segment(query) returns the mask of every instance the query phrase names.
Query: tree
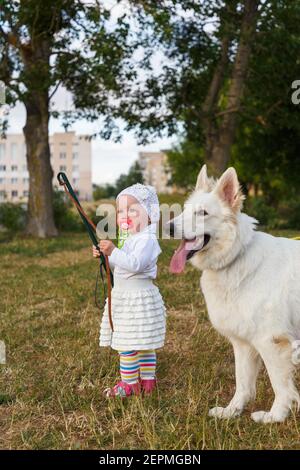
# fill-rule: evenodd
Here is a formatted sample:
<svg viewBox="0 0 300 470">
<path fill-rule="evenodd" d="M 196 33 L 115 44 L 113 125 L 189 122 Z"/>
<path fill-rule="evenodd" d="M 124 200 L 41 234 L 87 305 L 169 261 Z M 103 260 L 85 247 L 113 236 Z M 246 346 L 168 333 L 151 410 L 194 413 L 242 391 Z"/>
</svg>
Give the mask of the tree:
<svg viewBox="0 0 300 470">
<path fill-rule="evenodd" d="M 112 184 L 106 183 L 108 184 L 102 185 L 93 185 L 93 200 L 96 201 L 103 199 L 109 198 L 113 198 L 115 194 L 115 186 Z"/>
<path fill-rule="evenodd" d="M 224 27 L 224 33 L 221 43 L 221 54 L 212 77 L 208 92 L 202 107 L 205 141 L 206 160 L 211 169 L 214 173 L 220 173 L 224 171 L 229 162 L 231 149 L 234 141 L 237 124 L 237 115 L 241 109 L 241 103 L 243 94 L 250 56 L 252 43 L 254 38 L 256 27 L 259 0 L 245 0 L 241 21 L 239 42 L 236 49 L 236 53 L 232 67 L 232 71 L 228 80 L 228 90 L 225 96 L 226 102 L 225 109 L 222 111 L 218 105 L 225 82 L 224 69 L 229 61 L 229 53 L 230 37 L 227 32 L 226 23 Z M 228 3 L 225 8 L 230 4 Z"/>
<path fill-rule="evenodd" d="M 291 85 L 300 72 L 300 63 L 294 58 L 299 56 L 300 40 L 300 8 L 297 2 L 274 1 L 269 3 L 269 8 L 260 19 L 257 40 L 253 45 L 253 53 L 250 61 L 243 107 L 244 111 L 241 115 L 236 142 L 233 149 L 231 162 L 237 167 L 243 179 L 256 188 L 263 191 L 268 204 L 276 205 L 283 199 L 289 199 L 299 197 L 300 174 L 300 130 L 299 107 L 293 104 L 291 98 L 292 90 Z"/>
<path fill-rule="evenodd" d="M 115 186 L 115 197 L 121 191 L 127 187 L 132 185 L 136 183 L 144 183 L 142 171 L 140 166 L 138 162 L 135 162 L 130 168 L 128 174 L 121 174 L 117 180 Z"/>
<path fill-rule="evenodd" d="M 257 28 L 256 38 L 252 46 L 252 53 L 245 82 L 245 91 L 238 118 L 235 142 L 232 146 L 230 163 L 236 167 L 245 190 L 252 188 L 257 195 L 262 190 L 268 204 L 277 205 L 282 199 L 295 198 L 299 195 L 300 173 L 300 131 L 299 106 L 293 104 L 291 100 L 292 89 L 291 85 L 300 72 L 299 62 L 294 58 L 299 55 L 300 39 L 300 9 L 298 3 L 273 1 L 265 5 L 265 12 L 261 14 Z M 186 186 L 188 180 L 195 180 L 200 164 L 204 157 L 205 141 L 202 137 L 201 121 L 199 125 L 189 126 L 188 131 L 184 134 L 182 143 L 169 153 L 169 159 L 176 184 Z M 182 170 L 185 165 L 188 170 L 188 177 Z"/>
<path fill-rule="evenodd" d="M 184 140 L 171 149 L 166 151 L 169 165 L 171 169 L 171 179 L 170 183 L 175 185 L 180 188 L 191 189 L 195 186 L 196 178 L 200 170 L 201 166 L 205 163 L 204 158 L 204 148 L 199 148 L 198 143 L 187 141 L 189 140 Z"/>
<path fill-rule="evenodd" d="M 116 134 L 113 119 L 118 113 L 116 100 L 124 91 L 126 80 L 130 80 L 133 73 L 126 65 L 126 58 L 130 50 L 126 42 L 128 27 L 125 17 L 119 19 L 114 27 L 109 23 L 109 11 L 98 1 L 88 3 L 82 0 L 0 0 L 0 79 L 5 83 L 7 91 L 7 102 L 12 105 L 19 101 L 24 104 L 26 111 L 26 123 L 24 127 L 30 183 L 26 233 L 40 237 L 55 236 L 57 232 L 53 217 L 53 194 L 52 181 L 53 173 L 50 162 L 48 127 L 50 116 L 58 117 L 57 111 L 51 108 L 51 100 L 60 85 L 73 94 L 74 112 L 64 113 L 64 120 L 66 127 L 79 117 L 93 121 L 104 115 L 104 123 L 101 135 L 108 138 Z"/>
<path fill-rule="evenodd" d="M 201 161 L 212 162 L 216 172 L 220 172 L 226 163 L 235 164 L 245 184 L 267 192 L 273 202 L 285 193 L 293 194 L 299 187 L 299 107 L 291 103 L 291 84 L 300 74 L 299 61 L 295 58 L 299 56 L 300 36 L 300 10 L 298 2 L 271 0 L 261 1 L 257 9 L 254 3 L 232 0 L 224 1 L 171 1 L 157 2 L 143 0 L 139 13 L 141 28 L 139 37 L 148 52 L 141 61 L 146 78 L 132 95 L 132 108 L 138 110 L 137 114 L 128 118 L 128 127 L 134 129 L 137 125 L 137 134 L 141 142 L 151 140 L 154 135 L 180 135 L 180 143 L 168 155 L 174 181 L 180 186 L 186 187 L 195 179 Z M 151 50 L 163 52 L 163 67 L 157 72 L 156 61 L 153 66 Z M 238 65 L 242 60 L 242 70 Z"/>
<path fill-rule="evenodd" d="M 144 82 L 132 94 L 131 107 L 128 113 L 128 129 L 139 127 L 137 134 L 142 141 L 147 140 L 152 133 L 161 136 L 166 130 L 169 136 L 177 133 L 182 125 L 188 139 L 204 146 L 205 152 L 204 158 L 215 174 L 222 171 L 228 163 L 238 124 L 237 118 L 242 110 L 241 106 L 249 64 L 251 50 L 257 27 L 259 0 L 230 0 L 223 2 L 218 0 L 188 1 L 180 2 L 175 0 L 158 2 L 142 0 L 137 8 L 141 29 L 139 37 L 141 43 L 149 52 L 142 58 L 141 65 L 148 73 Z M 157 72 L 151 60 L 151 51 L 157 52 L 158 48 L 163 52 L 165 59 L 161 74 Z M 131 114 L 132 108 L 138 110 L 135 117 Z"/>
</svg>

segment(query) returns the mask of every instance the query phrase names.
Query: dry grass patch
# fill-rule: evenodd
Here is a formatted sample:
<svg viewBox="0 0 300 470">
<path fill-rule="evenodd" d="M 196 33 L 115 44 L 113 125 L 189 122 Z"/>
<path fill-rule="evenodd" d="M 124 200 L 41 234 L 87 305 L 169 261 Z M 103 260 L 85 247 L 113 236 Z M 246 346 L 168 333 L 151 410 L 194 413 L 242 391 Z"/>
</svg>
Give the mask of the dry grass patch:
<svg viewBox="0 0 300 470">
<path fill-rule="evenodd" d="M 94 287 L 97 264 L 91 257 L 90 243 L 85 234 L 70 234 L 56 240 L 41 241 L 16 239 L 0 246 L 1 268 L 0 325 L 0 339 L 5 340 L 7 347 L 7 366 L 0 366 L 0 448 L 35 449 L 231 449 L 300 448 L 300 434 L 299 417 L 293 414 L 284 424 L 263 426 L 251 421 L 249 412 L 270 406 L 273 396 L 266 374 L 260 374 L 257 402 L 249 407 L 241 418 L 231 421 L 218 421 L 207 417 L 208 409 L 212 406 L 226 404 L 234 392 L 234 367 L 231 347 L 210 325 L 199 288 L 199 273 L 189 266 L 183 276 L 171 276 L 168 271 L 168 263 L 176 243 L 168 241 L 163 242 L 163 254 L 160 258 L 158 283 L 168 309 L 168 331 L 165 347 L 158 352 L 158 366 L 159 386 L 157 393 L 147 398 L 133 397 L 125 401 L 106 400 L 102 395 L 102 390 L 113 383 L 118 373 L 118 360 L 116 354 L 108 349 L 98 347 L 100 313 L 93 303 Z"/>
</svg>

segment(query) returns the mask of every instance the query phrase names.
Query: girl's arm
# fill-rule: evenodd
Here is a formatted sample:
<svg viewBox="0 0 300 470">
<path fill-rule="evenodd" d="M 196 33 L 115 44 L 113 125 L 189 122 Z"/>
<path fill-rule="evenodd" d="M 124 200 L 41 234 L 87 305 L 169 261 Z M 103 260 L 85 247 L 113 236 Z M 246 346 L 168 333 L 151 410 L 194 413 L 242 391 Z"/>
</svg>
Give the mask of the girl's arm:
<svg viewBox="0 0 300 470">
<path fill-rule="evenodd" d="M 133 250 L 129 253 L 126 253 L 118 248 L 114 248 L 109 258 L 109 259 L 114 265 L 135 273 L 141 272 L 162 252 L 156 239 L 150 238 L 145 239 L 141 238 L 136 243 Z"/>
</svg>

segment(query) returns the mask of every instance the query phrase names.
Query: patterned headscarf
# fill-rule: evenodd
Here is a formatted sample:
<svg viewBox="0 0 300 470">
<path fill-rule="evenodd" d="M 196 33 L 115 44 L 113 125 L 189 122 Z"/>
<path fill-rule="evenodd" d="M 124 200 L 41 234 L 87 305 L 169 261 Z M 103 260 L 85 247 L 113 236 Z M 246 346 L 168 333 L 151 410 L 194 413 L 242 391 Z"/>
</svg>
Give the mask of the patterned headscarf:
<svg viewBox="0 0 300 470">
<path fill-rule="evenodd" d="M 156 191 L 154 187 L 150 185 L 144 185 L 140 183 L 137 183 L 133 185 L 128 187 L 123 190 L 117 195 L 117 199 L 123 195 L 129 195 L 135 197 L 142 206 L 146 211 L 150 219 L 151 223 L 155 223 L 159 222 L 160 214 L 159 207 L 159 203 Z"/>
</svg>

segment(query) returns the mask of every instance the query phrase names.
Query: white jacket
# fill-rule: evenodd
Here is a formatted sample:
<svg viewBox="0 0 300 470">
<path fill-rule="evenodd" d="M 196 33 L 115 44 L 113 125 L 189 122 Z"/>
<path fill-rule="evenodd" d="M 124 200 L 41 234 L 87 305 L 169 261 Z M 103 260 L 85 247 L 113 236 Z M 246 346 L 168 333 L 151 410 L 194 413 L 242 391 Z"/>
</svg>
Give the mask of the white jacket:
<svg viewBox="0 0 300 470">
<path fill-rule="evenodd" d="M 157 240 L 156 232 L 157 224 L 151 224 L 141 231 L 131 235 L 126 239 L 122 248 L 120 249 L 116 247 L 114 249 L 109 257 L 109 263 L 114 273 L 114 276 L 120 277 L 125 279 L 132 278 L 144 279 L 146 278 L 155 279 L 157 274 L 157 258 L 162 251 Z"/>
</svg>

